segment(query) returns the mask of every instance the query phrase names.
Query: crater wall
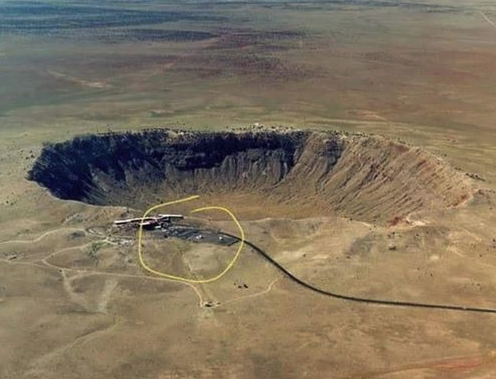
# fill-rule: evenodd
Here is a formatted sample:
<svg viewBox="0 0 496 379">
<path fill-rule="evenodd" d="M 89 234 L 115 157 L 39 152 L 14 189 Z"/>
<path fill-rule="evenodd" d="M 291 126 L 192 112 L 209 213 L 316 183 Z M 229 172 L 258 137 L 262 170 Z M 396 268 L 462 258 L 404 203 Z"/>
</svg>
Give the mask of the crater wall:
<svg viewBox="0 0 496 379">
<path fill-rule="evenodd" d="M 27 176 L 46 188 L 54 195 L 62 199 L 76 200 L 97 205 L 120 205 L 140 207 L 154 203 L 157 197 L 174 196 L 201 193 L 258 193 L 270 204 L 283 204 L 313 208 L 317 214 L 333 213 L 372 222 L 391 222 L 419 209 L 457 206 L 471 196 L 471 182 L 461 173 L 456 171 L 440 159 L 418 148 L 414 148 L 376 136 L 342 134 L 333 132 L 300 131 L 216 132 L 182 132 L 167 130 L 151 130 L 146 132 L 82 136 L 70 141 L 46 145 Z"/>
</svg>

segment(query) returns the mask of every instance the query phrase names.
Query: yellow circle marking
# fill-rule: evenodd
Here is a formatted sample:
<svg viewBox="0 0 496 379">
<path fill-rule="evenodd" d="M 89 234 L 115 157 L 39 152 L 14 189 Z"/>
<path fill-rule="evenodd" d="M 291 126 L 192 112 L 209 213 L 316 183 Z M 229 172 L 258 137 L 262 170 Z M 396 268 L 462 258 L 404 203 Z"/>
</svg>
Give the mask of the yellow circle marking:
<svg viewBox="0 0 496 379">
<path fill-rule="evenodd" d="M 194 209 L 189 213 L 195 213 L 210 210 L 219 210 L 228 214 L 232 219 L 239 230 L 240 234 L 240 241 L 238 249 L 232 260 L 229 263 L 223 270 L 222 272 L 211 278 L 205 279 L 193 279 L 172 275 L 155 270 L 147 265 L 144 259 L 142 249 L 142 241 L 143 227 L 141 222 L 138 231 L 138 253 L 139 261 L 142 267 L 149 272 L 155 275 L 172 280 L 190 283 L 208 283 L 216 281 L 222 277 L 232 268 L 239 256 L 243 248 L 245 239 L 244 231 L 238 220 L 230 210 L 224 207 L 216 206 L 208 206 Z M 142 217 L 142 221 L 153 211 L 157 209 L 176 204 L 193 200 L 200 197 L 196 195 L 190 197 L 177 200 L 153 206 L 146 211 Z"/>
</svg>

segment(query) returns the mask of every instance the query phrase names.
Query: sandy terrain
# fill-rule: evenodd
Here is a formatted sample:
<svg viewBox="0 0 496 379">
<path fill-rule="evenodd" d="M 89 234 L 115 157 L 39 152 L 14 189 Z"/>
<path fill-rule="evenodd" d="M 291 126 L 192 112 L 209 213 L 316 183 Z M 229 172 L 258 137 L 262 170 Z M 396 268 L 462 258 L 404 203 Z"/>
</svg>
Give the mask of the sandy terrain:
<svg viewBox="0 0 496 379">
<path fill-rule="evenodd" d="M 46 142 L 64 141 L 80 134 L 167 126 L 205 130 L 224 130 L 260 122 L 268 126 L 283 125 L 379 134 L 417 146 L 443 159 L 460 174 L 469 173 L 477 190 L 474 197 L 456 205 L 421 209 L 393 225 L 328 213 L 324 215 L 273 204 L 269 208 L 260 197 L 226 193 L 204 196 L 199 203 L 228 205 L 240 218 L 248 238 L 302 278 L 324 289 L 358 296 L 495 308 L 496 227 L 495 198 L 496 183 L 495 82 L 496 8 L 486 2 L 455 3 L 451 1 L 399 2 L 397 6 L 371 5 L 358 0 L 346 5 L 284 2 L 185 4 L 149 4 L 145 13 L 118 16 L 141 25 L 115 24 L 113 30 L 84 28 L 42 34 L 33 20 L 34 32 L 14 26 L 0 8 L 0 246 L 0 377 L 20 379 L 49 378 L 272 378 L 492 378 L 496 372 L 496 315 L 368 305 L 330 299 L 313 293 L 292 282 L 251 249 L 244 250 L 237 265 L 220 281 L 206 285 L 193 285 L 161 280 L 145 273 L 137 262 L 137 247 L 133 234 L 123 237 L 110 228 L 113 220 L 129 213 L 139 215 L 144 209 L 128 209 L 124 206 L 98 206 L 58 199 L 25 177 Z M 161 261 L 160 244 L 150 256 L 154 263 L 199 274 L 215 272 L 233 251 L 208 248 L 200 260 L 198 246 L 180 246 Z M 236 229 L 228 221 L 214 218 L 211 225 L 233 233 Z M 24 17 L 24 10 L 15 10 L 18 19 Z M 49 12 L 68 13 L 61 8 Z"/>
</svg>

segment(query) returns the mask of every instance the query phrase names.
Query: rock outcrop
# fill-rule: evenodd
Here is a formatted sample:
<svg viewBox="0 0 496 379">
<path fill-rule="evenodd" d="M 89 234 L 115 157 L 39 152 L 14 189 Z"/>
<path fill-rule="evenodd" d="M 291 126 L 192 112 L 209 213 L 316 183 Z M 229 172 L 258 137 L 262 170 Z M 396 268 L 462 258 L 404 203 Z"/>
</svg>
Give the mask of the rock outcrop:
<svg viewBox="0 0 496 379">
<path fill-rule="evenodd" d="M 456 206 L 471 196 L 471 187 L 467 177 L 456 171 L 440 159 L 418 148 L 414 148 L 376 136 L 346 135 L 334 132 L 298 131 L 214 132 L 182 132 L 167 130 L 152 130 L 136 133 L 94 135 L 78 137 L 70 141 L 46 145 L 29 174 L 29 178 L 49 189 L 52 194 L 62 199 L 76 200 L 98 205 L 136 205 L 153 204 L 156 194 L 177 196 L 200 192 L 260 193 L 270 202 L 277 203 L 291 202 L 296 205 L 314 206 L 319 214 L 328 212 L 373 222 L 382 222 L 403 217 L 409 213 L 423 208 Z"/>
</svg>

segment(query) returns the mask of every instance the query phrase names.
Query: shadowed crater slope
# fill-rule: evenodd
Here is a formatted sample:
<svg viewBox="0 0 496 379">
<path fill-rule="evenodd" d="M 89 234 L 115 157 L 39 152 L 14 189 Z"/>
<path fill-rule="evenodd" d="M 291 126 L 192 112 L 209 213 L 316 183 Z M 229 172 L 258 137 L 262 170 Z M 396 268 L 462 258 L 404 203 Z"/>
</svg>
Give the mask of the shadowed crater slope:
<svg viewBox="0 0 496 379">
<path fill-rule="evenodd" d="M 301 207 L 315 210 L 314 215 L 337 214 L 366 221 L 384 223 L 399 220 L 411 212 L 423 209 L 456 206 L 471 197 L 473 188 L 469 179 L 438 158 L 422 150 L 377 136 L 340 134 L 336 132 L 293 131 L 191 132 L 158 129 L 143 132 L 81 136 L 69 141 L 46 145 L 29 173 L 28 178 L 47 188 L 56 197 L 100 205 L 119 205 L 141 207 L 156 203 L 158 198 L 176 197 L 189 194 L 259 194 L 267 204 L 282 205 L 297 209 Z"/>
</svg>

